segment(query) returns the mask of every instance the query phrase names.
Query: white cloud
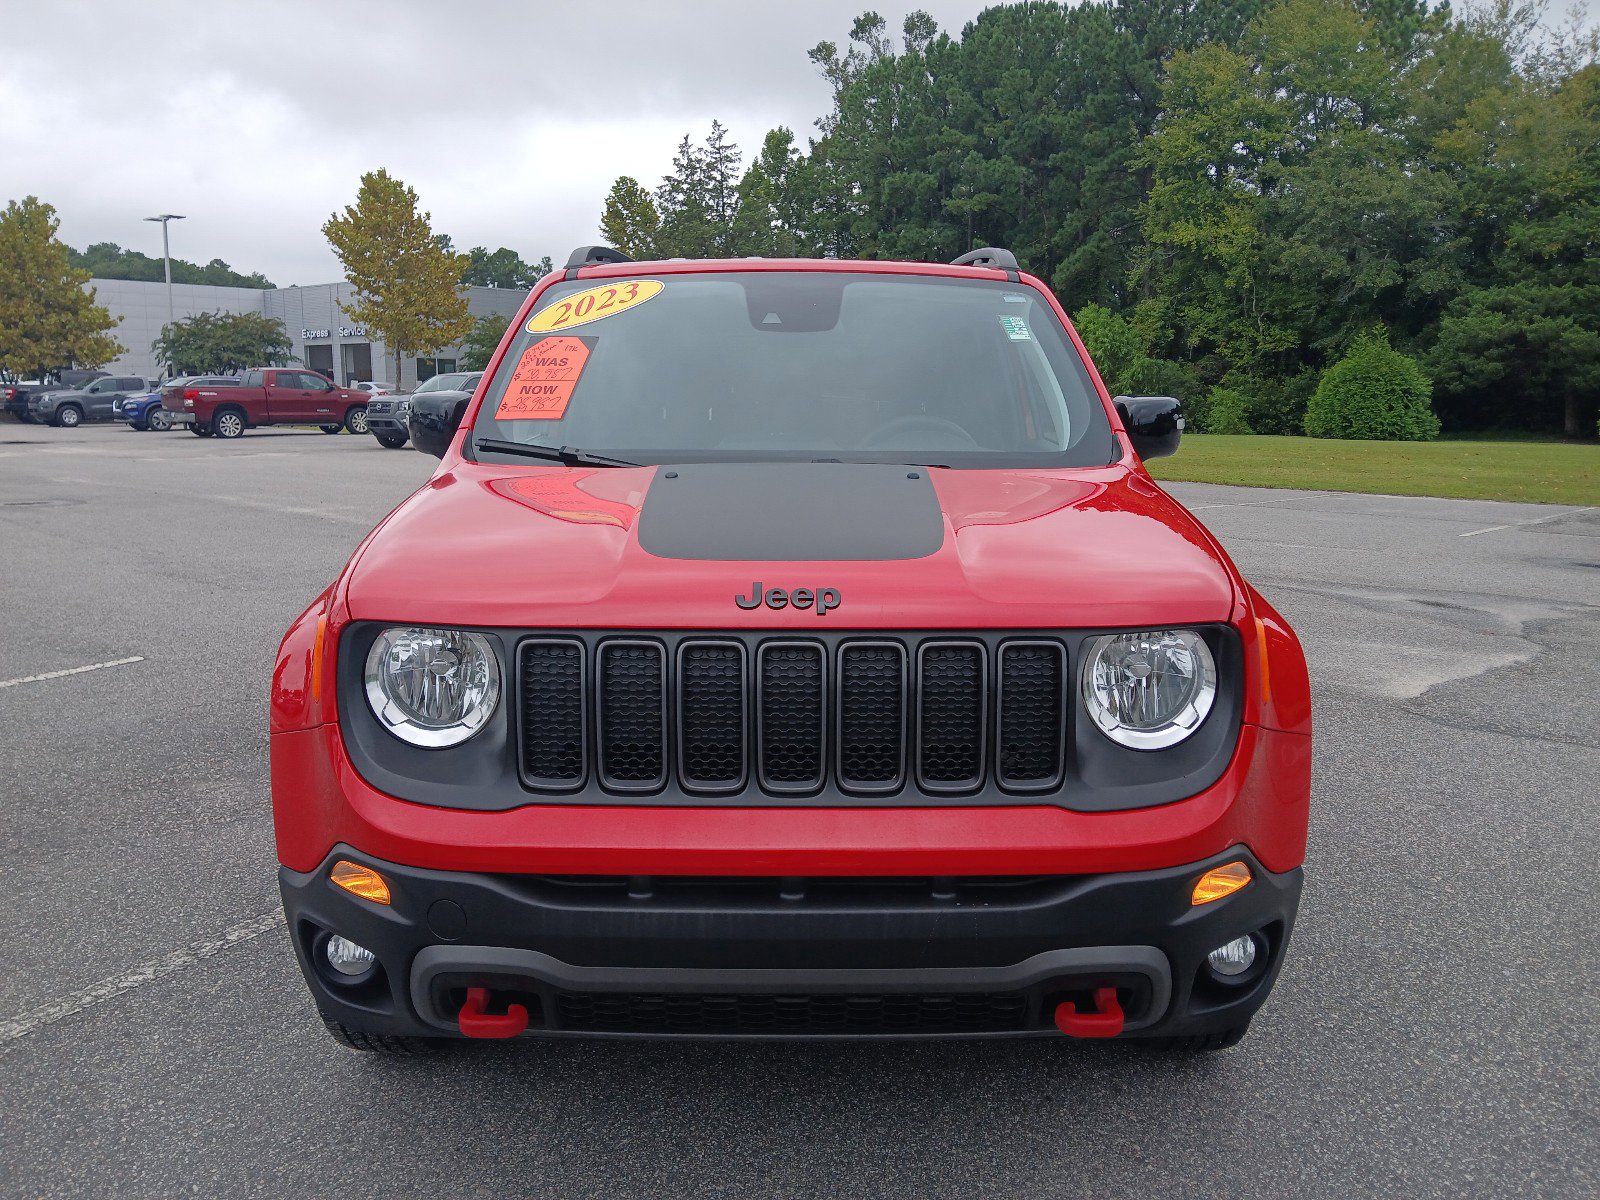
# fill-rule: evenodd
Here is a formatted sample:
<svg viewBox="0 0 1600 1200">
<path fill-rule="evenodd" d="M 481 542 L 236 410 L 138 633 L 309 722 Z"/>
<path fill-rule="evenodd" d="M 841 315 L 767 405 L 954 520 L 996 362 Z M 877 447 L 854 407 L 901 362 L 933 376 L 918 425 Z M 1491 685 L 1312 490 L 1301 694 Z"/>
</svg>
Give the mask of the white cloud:
<svg viewBox="0 0 1600 1200">
<path fill-rule="evenodd" d="M 64 240 L 78 247 L 106 240 L 157 255 L 160 232 L 140 218 L 162 211 L 187 214 L 172 226 L 173 254 L 201 263 L 220 256 L 240 270 L 260 270 L 281 284 L 336 279 L 339 269 L 319 230 L 327 216 L 353 200 L 360 173 L 381 166 L 408 182 L 458 247 L 510 245 L 525 256 L 563 258 L 572 247 L 596 239 L 600 206 L 613 178 L 627 173 L 653 185 L 685 131 L 701 137 L 715 116 L 749 155 L 772 126 L 787 123 L 803 139 L 829 103 L 827 89 L 805 54 L 819 39 L 845 44 L 851 22 L 873 0 L 820 0 L 804 4 L 714 0 L 683 6 L 628 0 L 591 4 L 319 0 L 99 3 L 57 1 L 7 13 L 8 48 L 0 73 L 0 202 L 34 193 L 58 207 Z M 908 8 L 925 7 L 953 34 L 982 7 L 980 0 L 877 7 L 895 27 Z"/>
</svg>

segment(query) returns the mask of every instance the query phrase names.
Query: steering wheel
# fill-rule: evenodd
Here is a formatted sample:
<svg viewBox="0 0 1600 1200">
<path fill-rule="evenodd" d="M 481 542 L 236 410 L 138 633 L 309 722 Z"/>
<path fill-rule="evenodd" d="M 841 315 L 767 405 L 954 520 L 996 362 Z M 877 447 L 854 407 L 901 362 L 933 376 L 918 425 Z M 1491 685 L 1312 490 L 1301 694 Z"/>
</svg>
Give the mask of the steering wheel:
<svg viewBox="0 0 1600 1200">
<path fill-rule="evenodd" d="M 965 428 L 953 421 L 924 415 L 909 415 L 892 420 L 861 442 L 858 449 L 903 449 L 926 450 L 976 449 L 979 445 Z M 902 435 L 919 430 L 933 435 L 931 442 L 906 440 Z"/>
</svg>

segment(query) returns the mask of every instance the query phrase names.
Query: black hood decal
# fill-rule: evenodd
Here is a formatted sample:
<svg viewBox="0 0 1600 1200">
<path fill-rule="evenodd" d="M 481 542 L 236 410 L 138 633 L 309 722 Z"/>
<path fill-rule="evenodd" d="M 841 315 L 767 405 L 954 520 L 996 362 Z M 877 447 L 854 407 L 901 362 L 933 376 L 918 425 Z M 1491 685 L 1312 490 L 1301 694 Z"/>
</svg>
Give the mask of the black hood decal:
<svg viewBox="0 0 1600 1200">
<path fill-rule="evenodd" d="M 638 521 L 639 541 L 643 550 L 662 558 L 726 561 L 873 561 L 922 558 L 938 552 L 944 541 L 944 520 L 926 469 L 896 465 L 820 463 L 709 463 L 660 468 L 648 492 Z"/>
</svg>

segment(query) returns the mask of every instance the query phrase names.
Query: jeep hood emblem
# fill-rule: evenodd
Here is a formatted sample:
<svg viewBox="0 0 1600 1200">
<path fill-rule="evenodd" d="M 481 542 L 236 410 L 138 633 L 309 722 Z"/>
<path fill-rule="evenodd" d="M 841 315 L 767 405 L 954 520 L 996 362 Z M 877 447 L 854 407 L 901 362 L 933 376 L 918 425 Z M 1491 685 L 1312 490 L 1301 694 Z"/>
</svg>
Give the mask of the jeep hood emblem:
<svg viewBox="0 0 1600 1200">
<path fill-rule="evenodd" d="M 816 617 L 824 617 L 826 613 L 842 604 L 842 593 L 834 587 L 785 589 L 779 588 L 764 589 L 764 585 L 758 580 L 751 584 L 749 596 L 735 595 L 735 602 L 742 609 L 753 610 L 763 605 L 775 610 L 791 607 L 798 609 L 814 609 Z"/>
</svg>

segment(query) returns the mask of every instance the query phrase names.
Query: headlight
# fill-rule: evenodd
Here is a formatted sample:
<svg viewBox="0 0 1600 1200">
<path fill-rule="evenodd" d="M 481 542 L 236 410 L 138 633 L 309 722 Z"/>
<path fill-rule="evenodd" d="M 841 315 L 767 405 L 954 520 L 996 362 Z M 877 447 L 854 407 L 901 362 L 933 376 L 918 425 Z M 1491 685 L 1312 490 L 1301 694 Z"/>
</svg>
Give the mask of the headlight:
<svg viewBox="0 0 1600 1200">
<path fill-rule="evenodd" d="M 1099 729 L 1117 743 L 1140 751 L 1170 747 L 1186 739 L 1205 721 L 1216 696 L 1216 672 L 1214 658 L 1202 638 L 1188 630 L 1152 630 L 1097 637 L 1088 644 L 1081 679 L 1081 692 L 1086 711 Z"/>
<path fill-rule="evenodd" d="M 500 693 L 500 670 L 491 645 L 481 634 L 440 628 L 397 627 L 381 632 L 367 655 L 364 679 L 369 705 L 381 724 L 401 740 L 426 748 L 444 748 L 460 744 L 479 732 L 496 710 Z"/>
</svg>

